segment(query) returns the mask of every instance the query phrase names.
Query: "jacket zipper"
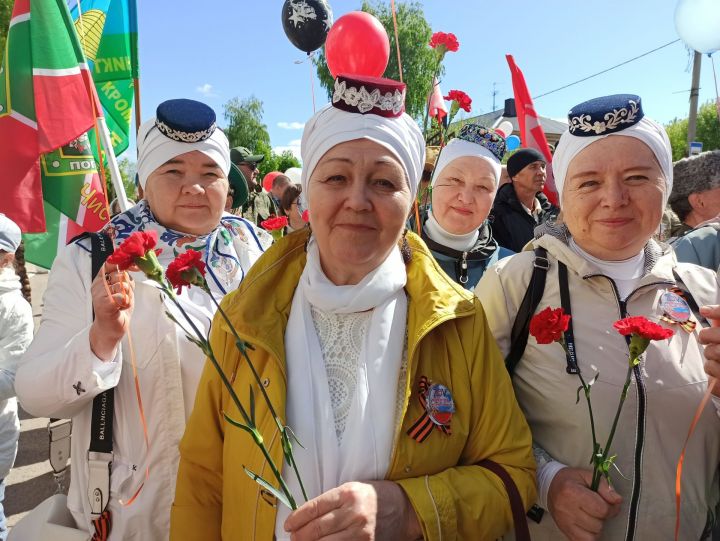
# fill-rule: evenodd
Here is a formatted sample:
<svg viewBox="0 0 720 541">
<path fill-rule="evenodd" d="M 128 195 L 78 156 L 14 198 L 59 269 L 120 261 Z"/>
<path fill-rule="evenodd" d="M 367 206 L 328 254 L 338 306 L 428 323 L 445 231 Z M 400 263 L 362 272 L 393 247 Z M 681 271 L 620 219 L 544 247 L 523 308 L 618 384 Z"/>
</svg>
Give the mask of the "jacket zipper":
<svg viewBox="0 0 720 541">
<path fill-rule="evenodd" d="M 646 423 L 647 393 L 641 370 L 642 363 L 634 367 L 633 372 L 637 388 L 638 404 L 636 426 L 636 438 L 634 462 L 633 483 L 625 537 L 625 541 L 633 541 L 635 537 L 638 511 L 641 493 L 642 469 Z M 613 279 L 603 274 L 585 275 L 583 278 L 600 277 L 606 278 L 611 284 L 620 313 L 621 318 L 627 317 L 627 301 L 641 289 L 652 286 L 674 284 L 670 281 L 660 281 L 642 285 L 629 293 L 625 300 L 621 300 L 617 287 Z M 630 336 L 625 338 L 629 351 Z"/>
<path fill-rule="evenodd" d="M 464 251 L 462 255 L 460 265 L 460 269 L 459 282 L 464 285 L 468 282 L 468 275 L 467 268 L 468 270 L 467 256 L 468 252 Z"/>
</svg>

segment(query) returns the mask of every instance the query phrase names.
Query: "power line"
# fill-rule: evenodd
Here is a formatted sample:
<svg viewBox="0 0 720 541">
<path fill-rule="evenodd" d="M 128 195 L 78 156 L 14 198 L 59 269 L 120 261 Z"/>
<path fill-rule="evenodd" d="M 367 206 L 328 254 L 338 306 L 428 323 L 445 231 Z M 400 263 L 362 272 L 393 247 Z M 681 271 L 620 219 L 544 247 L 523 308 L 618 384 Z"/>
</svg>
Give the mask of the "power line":
<svg viewBox="0 0 720 541">
<path fill-rule="evenodd" d="M 567 88 L 588 80 L 627 64 L 646 56 L 671 45 L 680 41 L 682 41 L 678 38 L 656 48 L 628 60 L 596 73 L 579 80 L 550 91 L 544 93 L 534 97 L 533 99 L 535 100 L 540 98 Z"/>
</svg>

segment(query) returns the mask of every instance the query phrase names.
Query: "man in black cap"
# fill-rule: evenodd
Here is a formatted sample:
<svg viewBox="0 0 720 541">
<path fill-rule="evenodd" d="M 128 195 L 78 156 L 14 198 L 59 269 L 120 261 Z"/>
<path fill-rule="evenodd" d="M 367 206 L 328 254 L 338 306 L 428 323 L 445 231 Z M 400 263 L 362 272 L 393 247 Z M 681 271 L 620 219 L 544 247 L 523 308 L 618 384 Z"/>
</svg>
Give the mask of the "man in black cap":
<svg viewBox="0 0 720 541">
<path fill-rule="evenodd" d="M 264 155 L 260 154 L 252 154 L 250 150 L 245 147 L 236 147 L 231 149 L 231 160 L 238 168 L 242 173 L 248 183 L 249 195 L 247 201 L 242 208 L 242 217 L 259 226 L 261 222 L 265 220 L 271 215 L 277 215 L 277 210 L 271 197 L 256 180 L 258 176 L 258 164 L 264 159 Z"/>
<path fill-rule="evenodd" d="M 514 153 L 507 161 L 507 172 L 511 182 L 502 185 L 498 191 L 489 218 L 494 238 L 500 245 L 519 253 L 533 237 L 534 228 L 557 214 L 560 210 L 550 203 L 542 192 L 546 179 L 546 161 L 544 156 L 536 149 L 524 148 Z"/>
</svg>

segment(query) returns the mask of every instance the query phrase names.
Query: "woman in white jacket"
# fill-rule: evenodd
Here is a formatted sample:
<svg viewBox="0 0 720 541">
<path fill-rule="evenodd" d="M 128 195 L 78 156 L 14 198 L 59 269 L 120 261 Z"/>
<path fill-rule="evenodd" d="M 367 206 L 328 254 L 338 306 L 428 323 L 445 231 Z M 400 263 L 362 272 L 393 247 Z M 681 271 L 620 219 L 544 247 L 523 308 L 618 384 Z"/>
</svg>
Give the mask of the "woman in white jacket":
<svg viewBox="0 0 720 541">
<path fill-rule="evenodd" d="M 73 417 L 71 481 L 67 504 L 79 528 L 102 536 L 110 524 L 109 541 L 161 541 L 169 536 L 169 518 L 179 457 L 177 447 L 192 407 L 205 356 L 165 314 L 175 309 L 162 303 L 157 289 L 140 273 L 100 272 L 94 281 L 91 277 L 91 241 L 81 237 L 58 255 L 50 275 L 39 333 L 27 353 L 16 382 L 18 397 L 26 410 L 38 416 Z M 161 253 L 158 258 L 164 267 L 178 254 L 189 248 L 200 251 L 207 265 L 209 286 L 217 299 L 236 288 L 251 265 L 271 242 L 271 237 L 241 218 L 224 213 L 231 164 L 227 138 L 215 125 L 215 114 L 209 106 L 190 100 L 170 100 L 159 105 L 156 117 L 142 125 L 138 134 L 138 177 L 145 196 L 137 205 L 113 218 L 107 229 L 117 245 L 135 231 L 157 231 Z M 94 397 L 114 387 L 112 453 L 89 453 Z M 214 311 L 211 301 L 197 288 L 184 289 L 179 299 L 200 329 L 208 330 Z M 129 337 L 132 341 L 147 434 L 141 417 L 133 372 Z M 106 279 L 120 309 L 109 299 L 102 281 Z M 108 404 L 98 400 L 100 410 Z M 98 439 L 108 438 L 104 430 Z"/>
<path fill-rule="evenodd" d="M 18 226 L 4 214 L 0 214 L 0 541 L 5 541 L 7 535 L 6 522 L 2 505 L 5 489 L 4 480 L 10 471 L 15 459 L 20 429 L 14 387 L 15 374 L 22 355 L 32 340 L 33 332 L 32 308 L 21 293 L 21 284 L 14 268 L 15 254 L 21 242 L 21 232 Z"/>
<path fill-rule="evenodd" d="M 547 268 L 544 291 L 535 311 L 562 306 L 571 313 L 571 329 L 564 335 L 571 357 L 557 343 L 541 345 L 531 337 L 514 370 L 513 385 L 537 445 L 539 506 L 549 511 L 529 524 L 533 541 L 580 540 L 672 540 L 675 527 L 675 472 L 686 435 L 708 384 L 699 329 L 706 323 L 695 305 L 718 305 L 720 294 L 716 274 L 699 266 L 678 263 L 671 248 L 651 239 L 659 225 L 672 184 L 671 148 L 664 127 L 644 116 L 639 96 L 619 95 L 590 100 L 570 110 L 569 129 L 562 137 L 553 161 L 556 185 L 561 196 L 563 223 L 549 224 L 535 232 L 534 248 L 503 260 L 485 274 L 475 290 L 486 311 L 490 327 L 505 355 L 517 347 L 513 327 L 521 308 L 534 267 Z M 720 388 L 716 387 L 714 399 L 702 412 L 684 460 L 679 540 L 707 539 L 716 514 L 720 456 Z M 633 371 L 632 381 L 619 421 L 610 453 L 618 457 L 610 474 L 612 488 L 603 480 L 597 493 L 590 489 L 592 444 L 590 420 L 582 394 L 578 395 L 578 369 L 587 383 L 596 377 L 591 394 L 598 443 L 605 446 L 628 370 L 629 343 L 612 327 L 615 321 L 628 316 L 643 316 L 675 331 L 671 339 L 652 342 Z"/>
</svg>

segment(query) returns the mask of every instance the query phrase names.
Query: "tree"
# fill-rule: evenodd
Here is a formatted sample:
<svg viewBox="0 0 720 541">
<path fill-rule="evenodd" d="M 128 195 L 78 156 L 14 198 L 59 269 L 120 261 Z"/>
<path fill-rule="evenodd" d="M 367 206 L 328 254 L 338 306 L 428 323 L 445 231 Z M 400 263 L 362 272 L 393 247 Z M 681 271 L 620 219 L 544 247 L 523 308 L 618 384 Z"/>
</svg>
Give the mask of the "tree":
<svg viewBox="0 0 720 541">
<path fill-rule="evenodd" d="M 262 122 L 263 110 L 263 102 L 252 95 L 248 99 L 233 98 L 224 105 L 224 116 L 228 126 L 224 130 L 230 143 L 230 147 L 242 146 L 254 151 L 260 143 L 265 143 L 269 148 L 270 140 L 266 125 Z"/>
<path fill-rule="evenodd" d="M 695 140 L 703 143 L 703 151 L 714 150 L 720 148 L 720 122 L 718 119 L 718 111 L 714 102 L 710 101 L 702 105 L 699 109 L 697 119 Z M 666 130 L 671 143 L 673 154 L 673 160 L 677 160 L 687 156 L 689 151 L 687 139 L 688 137 L 688 119 L 676 119 L 666 125 Z"/>
<path fill-rule="evenodd" d="M 269 172 L 274 171 L 279 171 L 283 172 L 292 167 L 300 167 L 300 161 L 288 150 L 283 151 L 282 153 L 278 154 L 268 145 L 263 142 L 258 145 L 255 150 L 258 153 L 265 155 L 265 159 L 258 165 L 260 177 L 262 177 Z"/>
<path fill-rule="evenodd" d="M 284 171 L 291 167 L 299 167 L 300 163 L 290 151 L 285 151 L 277 155 L 272 149 L 267 127 L 263 122 L 263 102 L 252 95 L 249 99 L 242 99 L 235 97 L 224 105 L 224 116 L 229 125 L 224 130 L 229 140 L 231 147 L 243 146 L 255 153 L 265 155 L 265 159 L 258 166 L 261 177 L 271 171 Z"/>
<path fill-rule="evenodd" d="M 432 36 L 432 30 L 425 18 L 421 4 L 416 2 L 396 4 L 397 18 L 403 78 L 407 86 L 406 101 L 406 112 L 417 120 L 422 119 L 431 87 L 432 78 L 437 65 L 437 58 L 433 49 L 426 46 Z M 375 16 L 383 25 L 390 39 L 390 58 L 384 76 L 400 81 L 391 8 L 385 3 L 371 3 L 364 0 L 361 9 Z M 334 81 L 327 66 L 324 48 L 313 60 L 321 85 L 328 91 L 328 97 L 332 96 Z"/>
<path fill-rule="evenodd" d="M 7 35 L 8 33 L 10 20 L 14 2 L 11 0 L 0 0 L 0 51 L 4 56 Z"/>
<path fill-rule="evenodd" d="M 137 189 L 135 183 L 135 177 L 137 164 L 126 157 L 118 159 L 118 166 L 127 198 L 137 202 Z M 106 177 L 107 183 L 106 183 L 108 199 L 109 202 L 116 198 L 116 192 L 110 176 L 109 165 L 105 164 Z"/>
</svg>

